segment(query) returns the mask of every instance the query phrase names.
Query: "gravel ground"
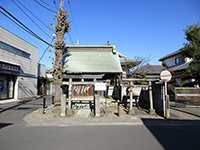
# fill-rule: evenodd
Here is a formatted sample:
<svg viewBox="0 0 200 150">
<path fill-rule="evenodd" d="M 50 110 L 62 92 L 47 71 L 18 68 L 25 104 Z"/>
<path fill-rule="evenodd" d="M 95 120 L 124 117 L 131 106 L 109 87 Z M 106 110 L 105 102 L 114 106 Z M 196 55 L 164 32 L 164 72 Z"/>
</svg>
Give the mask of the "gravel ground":
<svg viewBox="0 0 200 150">
<path fill-rule="evenodd" d="M 87 125 L 96 123 L 101 124 L 123 124 L 138 123 L 142 123 L 142 122 L 141 118 L 156 119 L 163 119 L 162 117 L 155 115 L 157 114 L 151 115 L 150 115 L 146 112 L 135 107 L 133 107 L 135 114 L 131 115 L 126 114 L 126 110 L 124 111 L 125 113 L 124 117 L 119 117 L 118 114 L 118 109 L 115 107 L 108 107 L 105 114 L 105 109 L 101 109 L 101 117 L 98 118 L 94 117 L 93 113 L 88 109 L 77 109 L 73 110 L 74 114 L 71 116 L 64 117 L 60 117 L 60 113 L 59 109 L 56 108 L 51 105 L 45 109 L 45 113 L 43 115 L 41 112 L 42 110 L 40 109 L 30 113 L 25 116 L 24 119 L 28 125 L 82 125 L 87 124 Z M 86 112 L 90 111 L 90 112 L 87 116 L 87 113 L 83 113 L 83 115 L 81 115 L 80 111 L 82 111 Z"/>
</svg>

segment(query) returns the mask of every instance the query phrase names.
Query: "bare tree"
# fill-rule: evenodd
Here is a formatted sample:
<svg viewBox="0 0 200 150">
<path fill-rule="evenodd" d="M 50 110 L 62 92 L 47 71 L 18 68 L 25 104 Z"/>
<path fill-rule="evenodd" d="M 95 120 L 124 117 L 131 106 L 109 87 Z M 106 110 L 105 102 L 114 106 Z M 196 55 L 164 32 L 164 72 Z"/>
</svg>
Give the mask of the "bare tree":
<svg viewBox="0 0 200 150">
<path fill-rule="evenodd" d="M 137 56 L 133 59 L 137 62 L 141 62 L 136 66 L 132 66 L 134 67 L 130 69 L 131 78 L 139 78 L 137 77 L 141 78 L 145 77 L 146 74 L 150 68 L 149 67 L 147 64 L 149 62 L 150 58 L 150 55 L 148 58 L 144 58 Z"/>
<path fill-rule="evenodd" d="M 65 50 L 67 42 L 65 44 L 64 40 L 65 42 L 64 34 L 67 32 L 69 32 L 69 28 L 71 27 L 70 23 L 71 22 L 66 19 L 69 17 L 69 13 L 67 13 L 67 9 L 63 10 L 63 2 L 64 1 L 60 0 L 60 7 L 58 13 L 57 11 L 57 15 L 55 14 L 54 13 L 55 18 L 53 18 L 56 22 L 57 20 L 57 25 L 55 26 L 51 23 L 52 27 L 53 26 L 56 33 L 56 37 L 55 38 L 56 40 L 53 47 L 54 47 L 55 51 L 54 50 L 55 56 L 55 61 L 54 58 L 52 63 L 53 65 L 54 71 L 52 72 L 55 80 L 55 106 L 59 106 L 61 102 L 62 86 L 61 88 L 63 78 L 62 77 L 63 71 L 64 73 L 63 62 L 62 64 L 64 55 L 63 51 Z"/>
</svg>

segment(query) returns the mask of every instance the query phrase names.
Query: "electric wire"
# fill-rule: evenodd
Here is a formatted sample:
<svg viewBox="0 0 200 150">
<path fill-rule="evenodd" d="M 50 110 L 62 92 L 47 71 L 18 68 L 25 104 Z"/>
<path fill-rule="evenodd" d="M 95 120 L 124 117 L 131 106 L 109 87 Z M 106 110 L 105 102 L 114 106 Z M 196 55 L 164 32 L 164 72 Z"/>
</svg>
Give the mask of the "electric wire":
<svg viewBox="0 0 200 150">
<path fill-rule="evenodd" d="M 40 1 L 50 7 L 55 8 L 57 9 L 58 8 L 47 3 L 42 0 L 40 0 Z"/>
<path fill-rule="evenodd" d="M 53 38 L 49 36 L 41 27 L 37 25 L 33 19 L 31 19 L 31 18 L 27 13 L 22 10 L 20 6 L 16 4 L 13 0 L 11 0 L 25 15 L 39 28 L 39 29 L 51 39 Z"/>
<path fill-rule="evenodd" d="M 75 29 L 75 32 L 78 39 L 79 39 L 79 37 L 76 26 L 73 14 L 71 7 L 71 5 L 70 0 L 68 0 L 69 7 L 71 14 L 74 25 Z"/>
<path fill-rule="evenodd" d="M 17 0 L 20 5 L 24 7 L 28 12 L 29 10 L 29 14 L 30 13 L 39 21 L 46 27 L 54 33 L 56 33 L 48 27 L 45 23 L 36 16 L 26 7 L 20 2 L 18 1 L 20 0 Z"/>
<path fill-rule="evenodd" d="M 23 7 L 28 11 L 30 12 L 28 13 L 30 13 L 39 21 L 46 27 L 50 30 L 51 30 L 52 33 L 56 33 L 51 29 L 41 20 L 36 16 L 25 6 L 18 0 L 17 0 L 19 4 Z M 68 34 L 69 40 L 72 42 L 70 43 L 74 43 L 72 38 L 69 32 L 67 32 L 67 36 Z M 71 33 L 72 33 L 72 32 L 71 31 Z"/>
<path fill-rule="evenodd" d="M 68 31 L 67 34 L 72 44 L 73 43 L 74 43 L 71 36 L 70 35 Z"/>
<path fill-rule="evenodd" d="M 30 32 L 25 29 L 26 29 L 21 26 L 11 18 L 1 11 L 0 12 L 23 30 L 22 31 L 24 30 L 25 32 Z M 32 39 L 31 37 L 27 36 L 27 34 L 24 33 L 27 37 L 29 38 L 39 46 L 43 49 L 43 47 L 34 40 L 34 39 Z M 22 32 L 23 33 L 23 32 Z M 31 34 L 31 33 L 30 33 Z M 0 36 L 1 36 L 1 35 Z"/>
<path fill-rule="evenodd" d="M 1 6 L 0 7 L 2 10 L 3 10 L 10 16 L 20 24 L 20 28 L 21 27 L 23 26 L 22 30 L 23 29 L 33 36 L 44 42 L 45 44 L 50 45 L 50 44 L 36 34 L 32 31 L 20 21 L 6 10 Z M 4 14 L 6 13 L 2 13 L 2 11 L 1 10 L 1 13 Z"/>
<path fill-rule="evenodd" d="M 55 0 L 53 0 L 53 2 L 57 10 L 59 10 L 59 9 L 56 5 Z"/>
<path fill-rule="evenodd" d="M 8 18 L 13 22 L 19 26 L 20 27 L 27 32 L 28 32 L 26 29 L 21 26 L 11 18 L 1 11 L 0 12 Z M 49 48 L 51 45 L 48 45 L 47 47 L 40 58 L 38 62 L 40 62 L 43 58 L 46 52 Z M 52 43 L 54 39 L 52 39 L 51 43 L 52 45 Z M 31 34 L 31 33 L 30 32 L 30 34 Z"/>
<path fill-rule="evenodd" d="M 1 11 L 0 10 L 1 13 L 13 22 L 21 28 L 33 36 L 31 32 L 27 30 L 22 26 L 15 21 L 3 12 Z"/>
<path fill-rule="evenodd" d="M 40 62 L 44 56 L 47 50 L 49 49 L 50 45 L 48 45 L 48 46 L 43 53 L 38 62 Z M 52 43 L 54 39 L 52 39 L 51 43 Z"/>
<path fill-rule="evenodd" d="M 34 0 L 35 2 L 39 4 L 39 5 L 52 12 L 56 13 L 56 12 L 46 7 L 40 3 L 38 1 Z"/>
</svg>

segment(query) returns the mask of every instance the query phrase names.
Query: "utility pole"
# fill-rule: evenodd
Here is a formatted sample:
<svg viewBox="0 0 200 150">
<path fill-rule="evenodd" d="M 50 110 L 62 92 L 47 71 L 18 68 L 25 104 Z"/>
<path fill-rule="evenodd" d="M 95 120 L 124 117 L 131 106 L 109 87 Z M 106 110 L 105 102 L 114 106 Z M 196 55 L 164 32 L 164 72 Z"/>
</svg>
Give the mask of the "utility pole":
<svg viewBox="0 0 200 150">
<path fill-rule="evenodd" d="M 63 51 L 64 51 L 66 47 L 66 43 L 63 41 L 65 40 L 64 35 L 67 32 L 69 32 L 69 28 L 71 27 L 70 23 L 71 22 L 66 19 L 69 17 L 69 13 L 67 13 L 67 9 L 63 10 L 63 2 L 64 1 L 60 0 L 60 7 L 58 13 L 57 11 L 57 15 L 55 14 L 53 15 L 57 18 L 53 18 L 56 22 L 57 20 L 57 25 L 55 26 L 51 23 L 52 27 L 53 26 L 56 33 L 56 37 L 55 38 L 56 40 L 54 44 L 55 54 L 55 59 L 53 63 L 52 61 L 53 67 L 54 69 L 53 74 L 55 81 L 55 104 L 53 105 L 58 106 L 62 105 L 61 104 L 62 87 L 62 81 L 63 79 L 62 74 L 64 73 L 63 64 L 63 59 L 64 55 Z"/>
</svg>

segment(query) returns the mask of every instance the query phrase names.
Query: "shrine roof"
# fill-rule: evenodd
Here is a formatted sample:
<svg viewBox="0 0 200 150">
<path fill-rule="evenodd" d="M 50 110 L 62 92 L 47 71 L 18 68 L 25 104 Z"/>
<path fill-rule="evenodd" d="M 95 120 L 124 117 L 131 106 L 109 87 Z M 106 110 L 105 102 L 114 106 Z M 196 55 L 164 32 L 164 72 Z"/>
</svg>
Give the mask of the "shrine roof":
<svg viewBox="0 0 200 150">
<path fill-rule="evenodd" d="M 70 46 L 68 49 L 67 55 L 64 59 L 64 64 L 65 64 L 69 67 L 66 67 L 65 72 L 68 73 L 121 73 L 122 71 L 119 56 L 114 46 Z"/>
</svg>

